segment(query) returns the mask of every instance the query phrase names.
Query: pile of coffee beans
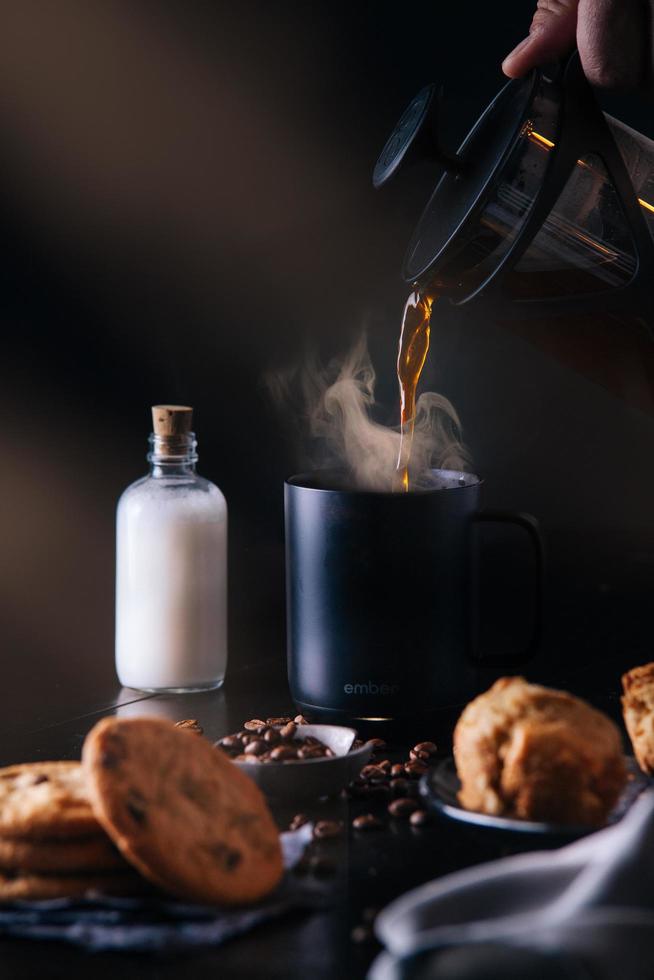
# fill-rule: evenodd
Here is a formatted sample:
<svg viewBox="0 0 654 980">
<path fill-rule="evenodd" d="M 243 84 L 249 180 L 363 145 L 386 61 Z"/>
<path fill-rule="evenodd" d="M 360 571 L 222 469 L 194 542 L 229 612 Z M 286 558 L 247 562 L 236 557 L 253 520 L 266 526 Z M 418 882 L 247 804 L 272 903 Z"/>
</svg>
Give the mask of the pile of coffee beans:
<svg viewBox="0 0 654 980">
<path fill-rule="evenodd" d="M 221 738 L 218 744 L 230 757 L 233 761 L 249 763 L 286 763 L 301 760 L 334 757 L 331 749 L 315 737 L 298 735 L 298 729 L 308 723 L 304 716 L 298 715 L 293 718 L 286 716 L 269 718 L 265 720 L 251 719 L 245 722 L 241 731 Z"/>
</svg>

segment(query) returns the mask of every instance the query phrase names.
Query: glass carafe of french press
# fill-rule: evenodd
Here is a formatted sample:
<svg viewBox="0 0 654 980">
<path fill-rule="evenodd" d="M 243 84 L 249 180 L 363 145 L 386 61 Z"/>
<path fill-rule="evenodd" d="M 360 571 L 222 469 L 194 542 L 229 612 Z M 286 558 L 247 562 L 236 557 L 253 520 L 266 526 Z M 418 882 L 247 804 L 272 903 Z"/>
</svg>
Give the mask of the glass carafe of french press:
<svg viewBox="0 0 654 980">
<path fill-rule="evenodd" d="M 503 316 L 539 316 L 576 311 L 628 311 L 651 323 L 654 265 L 654 143 L 601 111 L 575 52 L 566 63 L 549 70 L 535 70 L 528 78 L 508 82 L 478 120 L 455 155 L 440 148 L 435 127 L 439 99 L 433 85 L 422 90 L 408 107 L 385 146 L 375 168 L 372 182 L 379 188 L 411 157 L 429 157 L 441 165 L 440 177 L 420 219 L 405 256 L 403 274 L 408 283 L 434 287 L 458 305 L 482 298 L 488 306 L 499 305 Z"/>
</svg>

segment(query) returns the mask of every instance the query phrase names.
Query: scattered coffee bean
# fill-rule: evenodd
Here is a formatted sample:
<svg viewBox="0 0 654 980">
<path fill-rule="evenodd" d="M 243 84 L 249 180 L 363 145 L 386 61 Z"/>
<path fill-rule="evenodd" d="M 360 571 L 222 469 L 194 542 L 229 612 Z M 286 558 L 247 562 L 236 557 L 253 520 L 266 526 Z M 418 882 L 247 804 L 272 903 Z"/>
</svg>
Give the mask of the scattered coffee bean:
<svg viewBox="0 0 654 980">
<path fill-rule="evenodd" d="M 417 809 L 410 815 L 409 819 L 412 826 L 419 828 L 428 825 L 431 821 L 431 815 L 425 809 Z"/>
<path fill-rule="evenodd" d="M 373 752 L 378 753 L 386 748 L 386 743 L 384 739 L 378 738 L 373 738 L 367 741 L 369 745 L 370 743 L 373 747 Z"/>
<path fill-rule="evenodd" d="M 405 774 L 410 778 L 415 779 L 419 779 L 422 775 L 428 771 L 428 766 L 416 761 L 412 761 L 405 764 L 404 767 Z"/>
<path fill-rule="evenodd" d="M 383 825 L 379 818 L 370 813 L 358 815 L 352 822 L 352 827 L 358 831 L 368 831 L 382 828 Z"/>
<path fill-rule="evenodd" d="M 260 739 L 256 739 L 249 742 L 245 749 L 245 754 L 247 755 L 260 756 L 268 750 L 268 746 L 264 740 Z"/>
<path fill-rule="evenodd" d="M 391 777 L 396 778 L 404 776 L 404 764 L 398 763 L 391 766 L 391 769 L 390 773 Z"/>
<path fill-rule="evenodd" d="M 290 721 L 280 729 L 279 733 L 282 739 L 288 740 L 292 739 L 296 735 L 297 727 L 295 723 Z"/>
<path fill-rule="evenodd" d="M 330 859 L 321 855 L 316 855 L 308 859 L 308 864 L 309 870 L 315 875 L 319 877 L 326 877 L 334 874 L 336 870 L 335 862 Z"/>
<path fill-rule="evenodd" d="M 414 751 L 427 753 L 430 756 L 435 756 L 438 751 L 437 747 L 435 743 L 430 741 L 426 741 L 418 743 L 414 747 Z"/>
<path fill-rule="evenodd" d="M 266 725 L 270 727 L 282 727 L 290 722 L 290 717 L 286 716 L 282 716 L 280 717 L 274 717 L 266 719 Z"/>
<path fill-rule="evenodd" d="M 175 727 L 191 731 L 202 736 L 203 730 L 196 719 L 184 719 L 175 723 Z"/>
<path fill-rule="evenodd" d="M 414 799 L 407 797 L 401 797 L 392 801 L 388 807 L 388 811 L 393 817 L 400 818 L 404 818 L 408 817 L 420 807 Z"/>
<path fill-rule="evenodd" d="M 364 780 L 382 782 L 386 780 L 387 776 L 383 769 L 374 764 L 370 764 L 363 767 L 361 771 L 361 776 Z"/>
<path fill-rule="evenodd" d="M 292 819 L 289 825 L 289 831 L 296 831 L 309 822 L 309 818 L 306 814 L 302 813 L 297 813 Z"/>
<path fill-rule="evenodd" d="M 320 840 L 334 839 L 342 835 L 343 831 L 343 826 L 340 822 L 328 820 L 317 821 L 314 827 L 313 834 L 314 838 Z"/>
<path fill-rule="evenodd" d="M 405 778 L 397 778 L 390 781 L 390 789 L 394 797 L 399 797 L 406 796 L 411 792 L 412 784 Z M 402 772 L 404 772 L 404 767 L 402 767 Z"/>
<path fill-rule="evenodd" d="M 259 719 L 252 719 L 245 722 L 243 727 L 248 731 L 257 733 L 261 732 L 265 730 L 267 726 L 265 722 Z"/>
<path fill-rule="evenodd" d="M 377 767 L 381 769 L 388 775 L 390 774 L 392 768 L 390 760 L 386 759 L 376 763 Z"/>
<path fill-rule="evenodd" d="M 389 784 L 373 783 L 367 786 L 363 798 L 385 800 L 391 797 L 391 790 Z"/>
<path fill-rule="evenodd" d="M 430 756 L 427 752 L 419 751 L 415 749 L 411 749 L 409 754 L 410 760 L 422 763 L 428 763 Z"/>
<path fill-rule="evenodd" d="M 372 933 L 369 927 L 365 925 L 358 925 L 351 930 L 351 939 L 353 943 L 361 944 L 370 941 L 372 938 Z"/>
<path fill-rule="evenodd" d="M 293 720 L 296 725 L 305 725 L 309 724 L 308 720 L 302 714 L 298 714 Z"/>
<path fill-rule="evenodd" d="M 269 746 L 278 744 L 281 738 L 280 734 L 276 729 L 271 727 L 267 730 L 263 736 L 264 740 Z"/>
</svg>

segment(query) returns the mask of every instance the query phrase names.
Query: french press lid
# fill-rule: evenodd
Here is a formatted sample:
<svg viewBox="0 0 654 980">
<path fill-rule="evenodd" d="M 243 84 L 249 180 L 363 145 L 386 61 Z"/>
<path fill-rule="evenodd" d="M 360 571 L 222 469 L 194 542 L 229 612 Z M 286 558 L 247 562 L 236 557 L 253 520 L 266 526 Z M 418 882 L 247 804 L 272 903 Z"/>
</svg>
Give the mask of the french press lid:
<svg viewBox="0 0 654 980">
<path fill-rule="evenodd" d="M 439 165 L 439 177 L 406 251 L 402 273 L 408 283 L 434 286 L 458 305 L 483 296 L 485 301 L 520 306 L 520 314 L 583 309 L 632 306 L 639 313 L 652 302 L 646 281 L 654 274 L 654 245 L 623 159 L 575 52 L 565 64 L 537 70 L 525 78 L 508 81 L 483 113 L 455 154 L 447 152 L 438 142 L 439 95 L 435 85 L 426 86 L 410 103 L 385 145 L 373 171 L 373 184 L 377 189 L 414 160 L 429 160 Z M 576 261 L 585 274 L 572 278 L 573 287 L 540 295 L 532 274 L 529 289 L 515 289 L 519 271 L 530 264 L 536 251 L 543 265 Z M 588 201 L 573 200 L 594 194 L 593 206 L 601 210 L 602 230 L 582 228 L 579 216 L 589 211 Z M 582 167 L 596 178 L 590 184 L 585 171 L 578 180 L 574 170 Z M 606 185 L 599 197 L 596 189 L 600 176 Z M 593 262 L 602 275 L 592 277 Z"/>
</svg>

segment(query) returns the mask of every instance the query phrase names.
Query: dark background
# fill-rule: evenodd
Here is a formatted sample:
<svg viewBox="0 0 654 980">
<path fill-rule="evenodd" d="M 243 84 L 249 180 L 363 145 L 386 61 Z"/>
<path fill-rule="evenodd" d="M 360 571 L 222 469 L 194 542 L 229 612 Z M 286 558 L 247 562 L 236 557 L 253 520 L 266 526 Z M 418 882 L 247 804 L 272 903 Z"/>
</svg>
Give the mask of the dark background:
<svg viewBox="0 0 654 980">
<path fill-rule="evenodd" d="M 414 91 L 434 78 L 447 85 L 446 138 L 455 142 L 501 85 L 500 60 L 527 31 L 533 5 L 523 0 L 485 4 L 423 2 L 165 2 L 62 0 L 55 4 L 3 2 L 0 59 L 2 357 L 0 372 L 2 475 L 0 612 L 6 683 L 29 684 L 35 668 L 54 698 L 74 707 L 80 690 L 113 677 L 114 508 L 121 490 L 144 472 L 151 403 L 183 402 L 195 406 L 201 472 L 222 487 L 230 508 L 231 662 L 284 653 L 282 482 L 301 465 L 295 410 L 275 415 L 262 380 L 264 373 L 300 361 L 311 345 L 327 356 L 348 346 L 365 323 L 387 417 L 395 420 L 394 358 L 406 288 L 400 277 L 401 258 L 421 202 L 411 184 L 374 194 L 369 173 L 389 130 Z M 573 681 L 575 669 L 597 662 L 614 682 L 620 667 L 648 659 L 654 536 L 650 519 L 654 421 L 614 392 L 643 384 L 643 353 L 625 348 L 619 364 L 622 380 L 609 391 L 530 343 L 529 330 L 508 331 L 485 315 L 444 306 L 438 316 L 423 384 L 449 396 L 460 413 L 476 470 L 485 477 L 487 504 L 530 511 L 542 521 L 549 554 L 546 644 L 532 676 Z M 493 643 L 508 642 L 526 579 L 514 566 L 518 547 L 487 541 L 492 573 Z M 614 96 L 605 105 L 627 123 L 654 137 L 651 109 L 633 96 Z"/>
</svg>

